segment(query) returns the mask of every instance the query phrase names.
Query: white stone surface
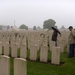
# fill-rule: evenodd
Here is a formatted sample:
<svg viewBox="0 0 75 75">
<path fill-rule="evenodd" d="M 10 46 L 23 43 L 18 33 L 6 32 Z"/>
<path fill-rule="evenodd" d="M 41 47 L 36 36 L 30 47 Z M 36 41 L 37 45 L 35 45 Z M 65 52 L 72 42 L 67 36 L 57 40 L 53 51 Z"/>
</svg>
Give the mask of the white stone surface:
<svg viewBox="0 0 75 75">
<path fill-rule="evenodd" d="M 3 55 L 1 55 L 0 58 L 0 75 L 10 75 L 10 57 Z"/>
<path fill-rule="evenodd" d="M 51 41 L 51 39 L 49 43 L 50 47 L 50 51 L 52 51 L 52 47 L 55 46 L 55 41 Z"/>
<path fill-rule="evenodd" d="M 5 55 L 9 56 L 9 42 L 5 42 L 4 49 L 4 55 Z"/>
<path fill-rule="evenodd" d="M 30 54 L 30 60 L 37 60 L 37 50 L 38 52 L 37 48 L 38 49 L 37 46 L 38 45 L 31 45 Z"/>
<path fill-rule="evenodd" d="M 2 53 L 2 42 L 0 42 L 0 56 Z"/>
<path fill-rule="evenodd" d="M 27 61 L 25 59 L 21 58 L 15 58 L 14 61 L 14 75 L 27 75 Z"/>
<path fill-rule="evenodd" d="M 17 57 L 18 50 L 17 47 L 18 46 L 17 43 L 13 43 L 15 44 L 12 44 L 11 51 L 11 57 Z"/>
<path fill-rule="evenodd" d="M 47 40 L 44 40 L 42 45 L 48 46 L 47 45 Z"/>
<path fill-rule="evenodd" d="M 64 52 L 65 44 L 64 46 L 64 41 L 58 41 L 58 47 L 60 47 L 60 52 L 63 53 Z"/>
<path fill-rule="evenodd" d="M 52 64 L 56 64 L 59 65 L 60 63 L 60 47 L 53 46 L 52 48 L 51 61 Z"/>
<path fill-rule="evenodd" d="M 44 45 L 45 46 L 41 46 L 40 55 L 40 61 L 43 62 L 47 62 L 48 56 L 48 47 Z"/>
<path fill-rule="evenodd" d="M 19 49 L 20 47 L 21 43 L 20 45 L 21 41 L 18 37 L 17 40 L 16 39 L 18 46 Z"/>
<path fill-rule="evenodd" d="M 24 42 L 21 46 L 20 55 L 21 58 L 26 58 L 27 56 L 27 46 Z"/>
</svg>

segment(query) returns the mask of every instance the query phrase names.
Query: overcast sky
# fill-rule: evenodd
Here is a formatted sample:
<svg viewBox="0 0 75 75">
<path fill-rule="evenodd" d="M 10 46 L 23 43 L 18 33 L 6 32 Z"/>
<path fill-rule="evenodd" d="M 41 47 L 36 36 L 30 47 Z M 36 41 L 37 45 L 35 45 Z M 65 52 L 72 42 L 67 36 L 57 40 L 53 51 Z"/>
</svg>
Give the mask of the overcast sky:
<svg viewBox="0 0 75 75">
<path fill-rule="evenodd" d="M 57 25 L 59 29 L 63 24 L 67 29 L 69 25 L 73 26 L 75 29 L 75 0 L 0 0 L 0 25 L 8 25 L 12 26 L 14 25 L 14 21 L 15 19 L 15 24 L 18 28 L 21 24 L 24 24 L 30 28 L 34 26 L 38 26 L 43 27 L 43 23 L 45 20 L 52 19 L 56 21 L 56 25 Z"/>
</svg>

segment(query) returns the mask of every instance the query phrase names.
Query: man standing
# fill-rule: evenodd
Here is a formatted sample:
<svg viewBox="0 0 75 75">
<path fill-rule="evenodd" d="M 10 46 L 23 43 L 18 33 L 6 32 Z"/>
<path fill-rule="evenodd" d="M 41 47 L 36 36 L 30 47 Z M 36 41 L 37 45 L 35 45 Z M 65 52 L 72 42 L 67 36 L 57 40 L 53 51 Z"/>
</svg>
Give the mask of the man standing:
<svg viewBox="0 0 75 75">
<path fill-rule="evenodd" d="M 75 31 L 72 26 L 68 26 L 70 27 L 68 28 L 70 31 L 69 38 L 68 36 L 69 48 L 69 58 L 74 57 L 74 50 L 75 38 Z"/>
</svg>

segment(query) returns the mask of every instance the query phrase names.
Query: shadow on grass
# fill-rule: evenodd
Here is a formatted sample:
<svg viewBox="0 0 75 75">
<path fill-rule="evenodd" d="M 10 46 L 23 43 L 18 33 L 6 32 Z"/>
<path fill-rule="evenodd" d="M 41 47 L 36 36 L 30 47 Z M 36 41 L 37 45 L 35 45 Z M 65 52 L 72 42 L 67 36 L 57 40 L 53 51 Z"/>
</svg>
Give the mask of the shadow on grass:
<svg viewBox="0 0 75 75">
<path fill-rule="evenodd" d="M 40 62 L 40 59 L 34 60 L 30 60 L 27 56 L 26 60 L 29 61 L 41 63 L 48 64 L 59 66 L 61 66 L 66 62 L 60 62 L 60 64 L 59 65 L 57 64 L 52 64 L 51 61 L 51 60 L 46 61 L 48 62 Z"/>
</svg>

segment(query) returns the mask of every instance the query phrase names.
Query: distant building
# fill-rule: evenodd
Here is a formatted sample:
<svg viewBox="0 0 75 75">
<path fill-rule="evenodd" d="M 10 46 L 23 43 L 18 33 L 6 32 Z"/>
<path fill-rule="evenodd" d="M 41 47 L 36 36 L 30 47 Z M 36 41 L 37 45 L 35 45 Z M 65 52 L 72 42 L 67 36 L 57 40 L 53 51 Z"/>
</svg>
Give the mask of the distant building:
<svg viewBox="0 0 75 75">
<path fill-rule="evenodd" d="M 9 31 L 19 31 L 21 29 L 17 28 L 14 24 L 14 26 L 10 26 L 12 27 L 7 30 Z"/>
</svg>

